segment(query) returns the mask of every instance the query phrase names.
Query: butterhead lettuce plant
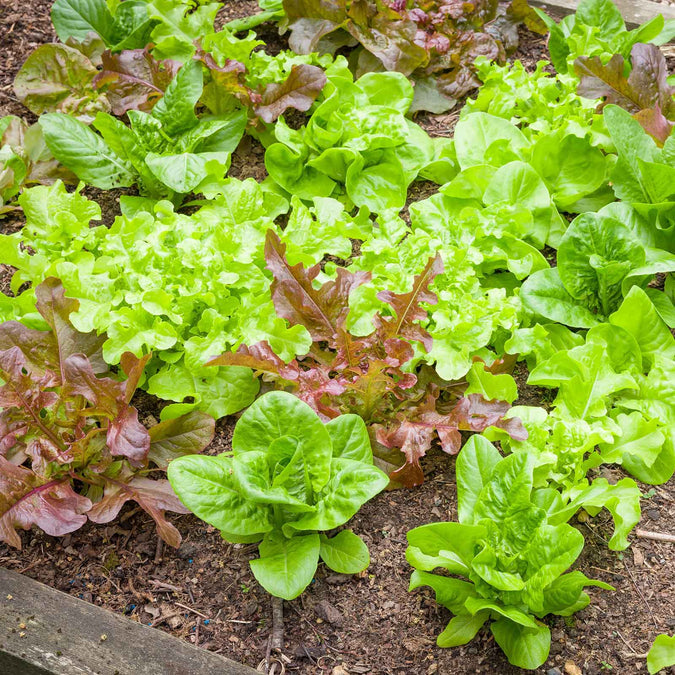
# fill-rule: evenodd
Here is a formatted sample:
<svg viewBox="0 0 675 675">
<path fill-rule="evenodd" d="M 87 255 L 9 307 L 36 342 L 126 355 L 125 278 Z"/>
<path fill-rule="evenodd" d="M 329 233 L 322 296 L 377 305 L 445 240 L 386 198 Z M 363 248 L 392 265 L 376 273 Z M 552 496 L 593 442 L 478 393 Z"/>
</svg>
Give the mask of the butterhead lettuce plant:
<svg viewBox="0 0 675 675">
<path fill-rule="evenodd" d="M 385 473 L 374 466 L 368 433 L 364 421 L 356 415 L 343 415 L 324 424 L 310 406 L 287 392 L 270 392 L 258 399 L 242 416 L 236 426 L 232 440 L 232 451 L 217 456 L 185 457 L 173 461 L 169 466 L 169 480 L 184 505 L 206 522 L 220 529 L 224 539 L 233 543 L 259 543 L 259 558 L 250 562 L 257 581 L 272 595 L 289 600 L 301 594 L 313 578 L 320 558 L 332 569 L 340 573 L 357 574 L 369 565 L 369 554 L 365 543 L 349 529 L 330 537 L 325 533 L 344 524 L 369 500 L 385 488 L 389 481 Z"/>
</svg>

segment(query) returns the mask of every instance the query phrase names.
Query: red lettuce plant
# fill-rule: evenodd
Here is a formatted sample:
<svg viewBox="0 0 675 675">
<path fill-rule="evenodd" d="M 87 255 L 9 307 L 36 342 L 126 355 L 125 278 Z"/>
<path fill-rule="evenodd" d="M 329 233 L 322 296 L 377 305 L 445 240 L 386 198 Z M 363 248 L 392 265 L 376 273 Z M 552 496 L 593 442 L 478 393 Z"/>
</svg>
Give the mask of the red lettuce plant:
<svg viewBox="0 0 675 675">
<path fill-rule="evenodd" d="M 668 66 L 664 55 L 656 44 L 637 44 L 633 46 L 630 64 L 626 64 L 622 55 L 614 54 L 605 66 L 598 55 L 593 57 L 581 56 L 574 62 L 575 71 L 580 80 L 577 93 L 588 98 L 603 98 L 600 109 L 609 104 L 615 104 L 630 112 L 650 135 L 662 146 L 670 135 L 675 125 L 675 87 L 668 85 Z M 627 68 L 630 72 L 628 76 L 625 75 Z"/>
<path fill-rule="evenodd" d="M 291 30 L 290 47 L 298 53 L 305 54 L 315 51 L 332 51 L 343 45 L 360 44 L 363 48 L 358 57 L 358 70 L 362 72 L 382 69 L 401 72 L 416 81 L 419 95 L 414 107 L 439 112 L 452 106 L 455 100 L 480 85 L 473 63 L 478 55 L 500 62 L 518 46 L 517 26 L 524 21 L 532 29 L 545 33 L 546 27 L 524 0 L 512 0 L 508 6 L 500 6 L 499 0 L 425 0 L 413 2 L 405 0 L 337 0 L 331 3 L 320 0 L 282 0 L 287 22 Z"/>
<path fill-rule="evenodd" d="M 100 353 L 105 337 L 77 332 L 69 321 L 70 314 L 78 309 L 78 301 L 66 298 L 61 282 L 51 277 L 36 288 L 37 309 L 51 329 L 47 331 L 33 330 L 13 320 L 0 325 L 0 377 L 4 383 L 0 391 L 0 540 L 20 549 L 22 542 L 15 529 L 37 525 L 48 534 L 56 536 L 75 531 L 88 520 L 101 524 L 113 520 L 127 501 L 135 501 L 155 520 L 159 534 L 169 545 L 178 546 L 181 540 L 178 530 L 164 518 L 165 510 L 187 513 L 165 479 L 153 479 L 152 474 L 165 469 L 172 458 L 202 451 L 214 436 L 214 419 L 202 413 L 194 413 L 153 426 L 149 431 L 140 423 L 137 411 L 130 403 L 149 356 L 139 359 L 127 352 L 120 363 L 127 380 L 113 379 Z"/>
<path fill-rule="evenodd" d="M 433 340 L 422 324 L 427 318 L 426 305 L 434 305 L 438 299 L 429 284 L 444 270 L 440 255 L 430 259 L 422 273 L 415 278 L 411 291 L 402 295 L 383 290 L 378 297 L 391 306 L 391 315 L 377 314 L 374 318 L 374 331 L 366 337 L 352 336 L 346 329 L 350 292 L 370 279 L 370 273 L 361 271 L 354 273 L 339 266 L 336 278 L 316 289 L 313 283 L 320 271 L 319 265 L 306 269 L 301 263 L 290 267 L 285 256 L 285 246 L 274 232 L 268 231 L 265 249 L 267 266 L 273 274 L 272 295 L 277 313 L 294 325 L 304 325 L 314 342 L 307 355 L 287 364 L 274 353 L 267 342 L 241 347 L 237 353 L 227 353 L 210 361 L 208 365 L 248 366 L 274 382 L 276 387 L 289 390 L 312 407 L 326 420 L 347 413 L 356 413 L 364 419 L 376 444 L 375 453 L 394 482 L 410 487 L 421 483 L 425 479 L 419 462 L 437 436 L 445 453 L 456 454 L 461 448 L 461 431 L 481 431 L 490 426 L 500 426 L 516 438 L 526 438 L 526 433 L 519 420 L 502 418 L 510 406 L 506 402 L 486 400 L 478 394 L 461 397 L 466 384 L 443 381 L 428 365 L 415 366 L 415 351 L 411 343 L 416 343 L 429 352 Z"/>
</svg>

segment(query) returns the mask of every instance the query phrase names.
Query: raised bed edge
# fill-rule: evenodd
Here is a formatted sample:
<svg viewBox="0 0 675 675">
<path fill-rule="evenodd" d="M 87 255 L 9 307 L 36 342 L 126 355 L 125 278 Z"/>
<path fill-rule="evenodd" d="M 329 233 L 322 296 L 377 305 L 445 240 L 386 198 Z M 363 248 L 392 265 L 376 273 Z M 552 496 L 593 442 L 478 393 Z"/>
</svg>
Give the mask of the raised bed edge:
<svg viewBox="0 0 675 675">
<path fill-rule="evenodd" d="M 216 675 L 253 675 L 257 671 L 208 651 L 190 645 L 182 640 L 56 590 L 15 572 L 0 568 L 0 673 L 15 675 L 194 675 L 198 673 L 212 673 Z"/>
</svg>

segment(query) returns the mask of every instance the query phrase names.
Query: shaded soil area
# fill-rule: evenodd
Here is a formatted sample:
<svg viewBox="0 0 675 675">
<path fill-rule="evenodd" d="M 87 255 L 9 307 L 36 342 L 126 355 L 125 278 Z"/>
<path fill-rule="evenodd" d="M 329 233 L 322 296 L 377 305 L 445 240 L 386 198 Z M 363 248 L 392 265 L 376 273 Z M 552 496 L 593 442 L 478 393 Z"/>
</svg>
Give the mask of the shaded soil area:
<svg viewBox="0 0 675 675">
<path fill-rule="evenodd" d="M 423 523 L 457 519 L 454 461 L 436 449 L 423 462 L 428 481 L 416 490 L 383 493 L 366 505 L 349 524 L 369 545 L 372 563 L 365 573 L 352 577 L 335 574 L 320 565 L 310 589 L 295 601 L 285 603 L 285 642 L 282 660 L 286 672 L 343 675 L 366 673 L 394 675 L 473 674 L 510 675 L 521 671 L 510 666 L 486 629 L 469 646 L 448 650 L 437 649 L 434 640 L 451 616 L 425 590 L 407 593 L 410 569 L 404 558 L 406 531 Z M 0 543 L 0 563 L 56 588 L 254 667 L 264 658 L 271 628 L 271 607 L 268 595 L 256 584 L 247 562 L 255 556 L 255 546 L 226 544 L 215 529 L 190 516 L 171 517 L 185 539 L 177 552 L 158 543 L 153 523 L 145 513 L 129 506 L 108 526 L 89 525 L 59 540 L 35 531 L 22 533 L 23 551 L 15 551 Z M 609 551 L 606 543 L 611 533 L 611 520 L 605 514 L 575 522 L 588 543 L 576 566 L 588 575 L 614 585 L 615 593 L 591 588 L 592 605 L 572 617 L 548 620 L 554 637 L 549 661 L 536 672 L 548 675 L 592 675 L 611 672 L 626 674 L 647 672 L 643 656 L 658 633 L 675 631 L 675 548 L 670 544 L 632 537 L 633 547 L 622 554 Z M 34 117 L 15 100 L 10 86 L 16 72 L 34 46 L 55 39 L 49 18 L 50 0 L 0 0 L 0 18 L 3 28 L 0 68 L 0 114 L 19 114 L 32 121 Z M 645 490 L 642 529 L 675 533 L 675 490 L 671 484 Z M 249 138 L 233 156 L 231 176 L 264 179 L 263 148 Z M 522 363 L 515 372 L 522 404 L 550 406 L 550 392 L 526 385 L 527 372 Z M 523 31 L 521 47 L 515 56 L 531 67 L 546 54 L 544 40 Z M 446 114 L 419 116 L 418 121 L 432 134 L 449 136 L 458 116 L 458 109 Z M 87 189 L 87 195 L 100 201 L 106 225 L 119 213 L 118 193 Z M 206 452 L 214 455 L 229 448 L 235 418 L 218 422 L 216 439 Z M 255 12 L 255 0 L 224 3 L 219 23 Z M 134 400 L 148 426 L 159 418 L 160 403 L 141 392 Z M 273 27 L 265 26 L 258 32 L 276 50 L 286 46 Z M 435 187 L 423 182 L 413 187 L 411 200 L 427 197 Z M 6 233 L 22 225 L 17 215 L 0 221 L 0 230 Z M 0 288 L 6 293 L 9 270 L 0 273 Z M 618 471 L 606 470 L 605 476 L 613 481 L 621 477 Z"/>
</svg>

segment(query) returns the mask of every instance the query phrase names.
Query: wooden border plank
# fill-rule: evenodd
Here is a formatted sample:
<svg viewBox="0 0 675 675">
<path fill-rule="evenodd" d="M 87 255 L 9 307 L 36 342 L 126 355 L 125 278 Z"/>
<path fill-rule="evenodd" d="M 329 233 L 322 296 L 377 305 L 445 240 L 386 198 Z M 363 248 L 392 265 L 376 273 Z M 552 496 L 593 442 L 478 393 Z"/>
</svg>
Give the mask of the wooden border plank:
<svg viewBox="0 0 675 675">
<path fill-rule="evenodd" d="M 660 14 L 666 19 L 675 19 L 675 7 L 646 0 L 613 0 L 621 12 L 629 28 L 634 28 L 645 23 Z M 579 4 L 579 0 L 529 0 L 531 5 L 564 15 L 575 12 Z"/>
<path fill-rule="evenodd" d="M 198 648 L 159 630 L 151 628 L 51 588 L 15 572 L 0 568 L 0 673 L 7 675 L 192 675 L 198 673 L 213 673 L 219 675 L 255 675 L 255 670 L 203 649 Z"/>
</svg>

